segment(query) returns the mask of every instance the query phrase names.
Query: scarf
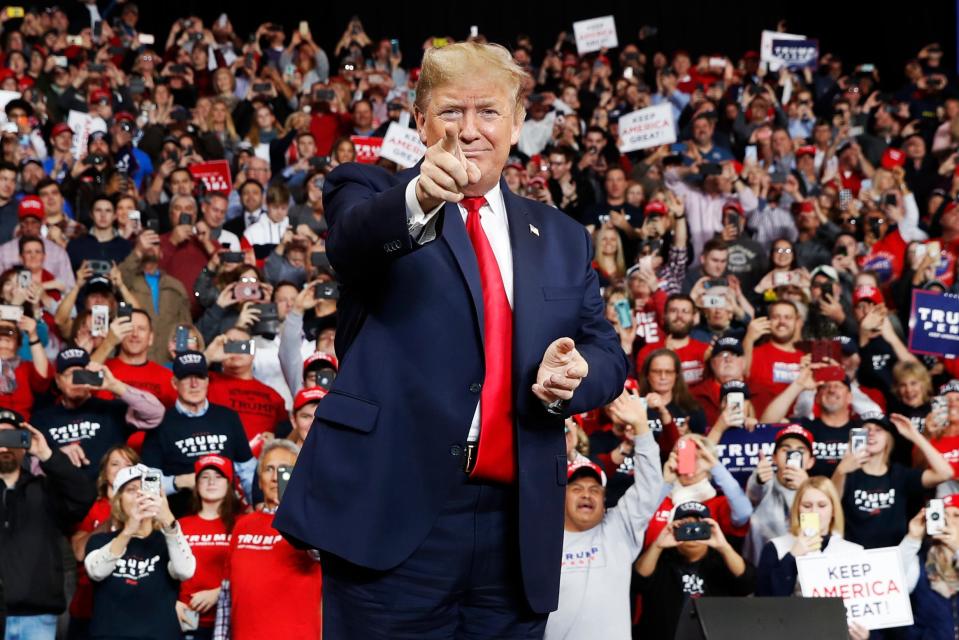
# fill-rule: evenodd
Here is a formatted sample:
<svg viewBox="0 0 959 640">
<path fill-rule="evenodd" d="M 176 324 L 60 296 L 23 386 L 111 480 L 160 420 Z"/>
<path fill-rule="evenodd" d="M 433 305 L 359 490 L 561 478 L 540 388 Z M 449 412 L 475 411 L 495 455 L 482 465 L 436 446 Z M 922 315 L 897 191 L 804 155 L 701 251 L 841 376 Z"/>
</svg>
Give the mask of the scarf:
<svg viewBox="0 0 959 640">
<path fill-rule="evenodd" d="M 675 485 L 670 494 L 670 498 L 673 504 L 673 514 L 678 506 L 684 503 L 692 501 L 704 503 L 717 495 L 716 489 L 712 485 L 708 478 L 702 480 L 689 486 L 683 486 L 680 484 Z"/>
<path fill-rule="evenodd" d="M 925 567 L 930 586 L 935 591 L 948 600 L 959 591 L 959 573 L 954 565 L 954 557 L 952 552 L 942 544 L 935 544 L 929 549 L 926 560 Z"/>
</svg>

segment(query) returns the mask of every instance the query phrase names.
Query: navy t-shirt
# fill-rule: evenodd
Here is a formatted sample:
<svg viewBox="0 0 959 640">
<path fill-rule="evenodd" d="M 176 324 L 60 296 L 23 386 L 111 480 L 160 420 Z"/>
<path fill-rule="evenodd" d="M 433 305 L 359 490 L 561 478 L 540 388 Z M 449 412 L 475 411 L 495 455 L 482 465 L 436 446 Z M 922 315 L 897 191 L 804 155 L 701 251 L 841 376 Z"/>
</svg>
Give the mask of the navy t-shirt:
<svg viewBox="0 0 959 640">
<path fill-rule="evenodd" d="M 93 613 L 90 626 L 90 637 L 94 639 L 111 639 L 128 638 L 166 640 L 180 638 L 180 628 L 175 609 L 180 584 L 169 575 L 168 566 L 170 559 L 164 535 L 160 531 L 155 531 L 144 539 L 134 538 L 129 541 L 126 551 L 110 575 L 101 581 L 93 581 Z M 120 532 L 93 534 L 87 542 L 86 554 L 110 543 Z"/>
<path fill-rule="evenodd" d="M 860 469 L 848 474 L 845 479 L 842 503 L 845 520 L 845 538 L 868 549 L 895 546 L 899 544 L 907 531 L 908 522 L 922 497 L 923 487 L 921 482 L 922 470 L 902 466 L 893 462 L 886 474 L 879 476 L 868 475 Z"/>
<path fill-rule="evenodd" d="M 815 464 L 809 472 L 810 476 L 818 475 L 831 477 L 837 465 L 845 455 L 848 448 L 851 428 L 862 426 L 857 419 L 853 419 L 845 425 L 840 427 L 827 426 L 821 419 L 793 418 L 791 422 L 799 423 L 811 433 L 814 439 L 813 452 L 815 459 Z"/>
<path fill-rule="evenodd" d="M 126 422 L 127 404 L 118 400 L 108 400 L 92 397 L 77 408 L 72 410 L 57 403 L 38 410 L 32 415 L 32 424 L 43 432 L 51 447 L 61 447 L 78 442 L 90 463 L 81 469 L 89 478 L 95 481 L 99 471 L 99 464 L 104 454 L 113 446 L 124 443 L 135 428 Z"/>
<path fill-rule="evenodd" d="M 238 415 L 228 408 L 211 403 L 206 413 L 199 417 L 189 417 L 182 414 L 174 407 L 167 410 L 159 427 L 148 432 L 143 445 L 142 456 L 144 464 L 159 469 L 166 475 L 193 473 L 195 461 L 200 457 L 212 454 L 222 455 L 236 462 L 244 462 L 252 458 L 250 446 Z"/>
</svg>

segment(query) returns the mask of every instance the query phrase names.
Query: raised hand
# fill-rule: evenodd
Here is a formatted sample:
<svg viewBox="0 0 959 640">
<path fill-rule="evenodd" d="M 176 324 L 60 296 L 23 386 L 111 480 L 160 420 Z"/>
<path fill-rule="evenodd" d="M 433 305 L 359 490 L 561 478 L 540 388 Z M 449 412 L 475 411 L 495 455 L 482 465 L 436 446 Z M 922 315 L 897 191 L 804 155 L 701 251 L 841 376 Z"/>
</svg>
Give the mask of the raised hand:
<svg viewBox="0 0 959 640">
<path fill-rule="evenodd" d="M 459 202 L 464 196 L 463 191 L 468 185 L 477 183 L 481 177 L 481 172 L 477 165 L 465 157 L 459 143 L 459 127 L 454 123 L 447 123 L 445 131 L 445 137 L 427 149 L 420 171 L 420 175 L 416 188 L 416 197 L 424 211 L 430 211 L 444 202 Z"/>
</svg>

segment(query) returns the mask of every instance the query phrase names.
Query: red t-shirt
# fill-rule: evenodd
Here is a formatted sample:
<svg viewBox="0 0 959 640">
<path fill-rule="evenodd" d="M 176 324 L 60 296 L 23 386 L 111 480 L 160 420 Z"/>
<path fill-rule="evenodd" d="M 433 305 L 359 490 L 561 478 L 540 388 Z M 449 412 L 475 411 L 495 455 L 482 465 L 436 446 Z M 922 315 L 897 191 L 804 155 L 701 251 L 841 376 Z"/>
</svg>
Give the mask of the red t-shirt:
<svg viewBox="0 0 959 640">
<path fill-rule="evenodd" d="M 208 394 L 208 400 L 212 403 L 228 407 L 238 414 L 248 438 L 251 440 L 257 435 L 264 432 L 274 432 L 276 424 L 288 419 L 283 398 L 272 388 L 255 379 L 245 380 L 224 375 L 220 373 L 211 372 Z"/>
<path fill-rule="evenodd" d="M 798 350 L 791 352 L 783 350 L 770 341 L 760 346 L 754 348 L 748 380 L 752 403 L 757 416 L 760 416 L 768 404 L 799 376 L 800 370 L 800 363 L 803 353 Z"/>
<path fill-rule="evenodd" d="M 272 525 L 274 514 L 255 512 L 240 518 L 233 529 L 227 572 L 230 582 L 232 640 L 261 640 L 265 638 L 321 638 L 321 566 L 306 551 L 294 549 Z"/>
<path fill-rule="evenodd" d="M 702 503 L 709 508 L 711 516 L 719 525 L 725 536 L 744 537 L 750 528 L 748 520 L 743 526 L 737 526 L 732 523 L 731 512 L 727 498 L 723 495 L 717 495 Z M 672 511 L 675 506 L 668 495 L 656 511 L 650 521 L 646 531 L 644 548 L 648 548 L 650 544 L 656 540 L 662 530 L 670 521 Z"/>
<path fill-rule="evenodd" d="M 179 523 L 196 560 L 196 569 L 192 578 L 180 584 L 179 600 L 188 606 L 194 593 L 220 587 L 222 581 L 226 576 L 227 563 L 230 551 L 230 535 L 226 529 L 225 523 L 220 519 L 206 520 L 196 514 L 179 519 Z M 200 615 L 200 627 L 212 627 L 215 622 L 216 607 L 212 607 L 207 613 Z"/>
<path fill-rule="evenodd" d="M 86 572 L 84 563 L 80 560 L 77 564 L 77 587 L 69 608 L 70 615 L 75 618 L 88 619 L 92 618 L 93 596 L 93 585 Z M 110 502 L 107 498 L 99 498 L 92 506 L 86 516 L 76 527 L 76 531 L 90 533 L 110 518 L 111 509 Z"/>
<path fill-rule="evenodd" d="M 690 393 L 697 402 L 705 415 L 707 428 L 707 432 L 718 419 L 720 412 L 719 408 L 720 404 L 720 392 L 721 388 L 718 382 L 711 376 L 706 378 L 700 383 L 690 388 Z"/>
<path fill-rule="evenodd" d="M 953 469 L 953 479 L 959 478 L 959 436 L 944 436 L 938 439 L 930 438 L 930 442 L 938 452 L 942 453 Z"/>
<path fill-rule="evenodd" d="M 117 379 L 135 388 L 152 394 L 167 408 L 173 407 L 177 399 L 177 394 L 171 383 L 172 377 L 172 370 L 149 360 L 140 366 L 126 363 L 119 358 L 112 358 L 105 363 Z M 113 395 L 107 392 L 98 392 L 99 396 L 108 399 L 112 399 Z"/>
<path fill-rule="evenodd" d="M 688 387 L 701 382 L 704 374 L 704 357 L 709 345 L 689 337 L 688 345 L 674 350 L 681 362 L 683 376 Z M 665 348 L 665 338 L 655 343 L 648 344 L 639 351 L 636 360 L 636 366 L 637 376 L 641 372 L 644 363 L 650 353 L 657 349 Z"/>
<path fill-rule="evenodd" d="M 879 277 L 881 283 L 885 284 L 900 277 L 904 266 L 904 257 L 908 246 L 897 229 L 888 234 L 872 246 L 869 253 L 861 259 L 860 268 L 875 271 Z"/>
<path fill-rule="evenodd" d="M 32 362 L 23 360 L 19 364 L 14 371 L 14 376 L 16 383 L 16 389 L 11 393 L 0 393 L 0 406 L 14 411 L 23 416 L 24 420 L 29 420 L 36 395 L 46 392 L 50 384 L 54 363 L 48 363 L 48 377 L 42 377 L 35 368 Z"/>
</svg>

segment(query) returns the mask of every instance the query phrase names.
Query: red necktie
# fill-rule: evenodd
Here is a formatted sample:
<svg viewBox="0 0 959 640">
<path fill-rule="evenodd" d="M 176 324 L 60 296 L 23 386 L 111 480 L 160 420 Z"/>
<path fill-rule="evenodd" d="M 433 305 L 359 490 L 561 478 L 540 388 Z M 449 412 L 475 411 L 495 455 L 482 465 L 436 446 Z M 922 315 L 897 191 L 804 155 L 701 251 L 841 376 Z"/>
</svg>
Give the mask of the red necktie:
<svg viewBox="0 0 959 640">
<path fill-rule="evenodd" d="M 470 477 L 512 484 L 516 477 L 516 461 L 513 428 L 512 378 L 512 314 L 497 261 L 481 224 L 479 210 L 486 202 L 485 197 L 466 197 L 460 202 L 467 211 L 466 229 L 477 258 L 483 293 L 484 319 L 484 351 L 486 370 L 480 398 L 480 433 L 476 463 Z"/>
</svg>

